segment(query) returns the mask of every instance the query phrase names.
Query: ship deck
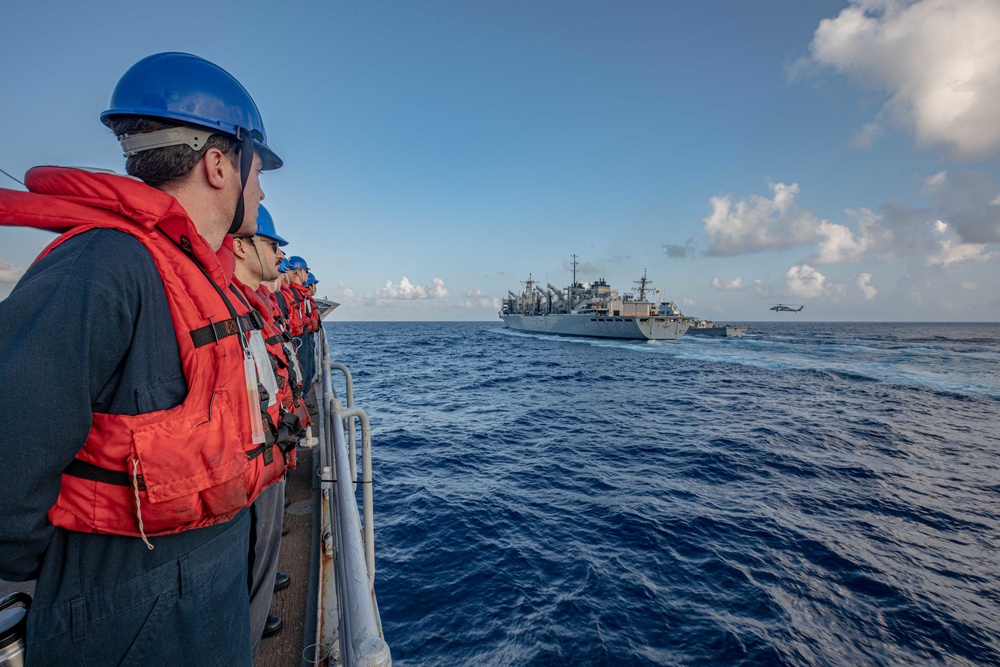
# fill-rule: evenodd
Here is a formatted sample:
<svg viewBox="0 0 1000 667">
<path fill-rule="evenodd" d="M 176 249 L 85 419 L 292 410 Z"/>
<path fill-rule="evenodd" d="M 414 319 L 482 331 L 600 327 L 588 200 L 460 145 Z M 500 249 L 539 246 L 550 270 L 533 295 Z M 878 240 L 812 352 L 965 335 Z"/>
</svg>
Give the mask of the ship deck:
<svg viewBox="0 0 1000 667">
<path fill-rule="evenodd" d="M 311 555 L 314 549 L 315 509 L 320 501 L 320 492 L 313 480 L 318 479 L 314 473 L 314 454 L 319 450 L 299 447 L 297 454 L 297 467 L 287 474 L 285 491 L 288 502 L 285 513 L 285 522 L 290 528 L 290 532 L 283 536 L 279 561 L 279 571 L 287 573 L 291 576 L 291 584 L 285 589 L 275 594 L 270 611 L 282 617 L 284 627 L 277 635 L 263 639 L 254 662 L 255 667 L 283 667 L 302 664 L 317 664 L 304 659 L 314 641 L 316 604 L 309 605 L 309 599 L 315 600 L 315 583 L 311 570 Z M 306 404 L 315 407 L 315 399 Z M 306 627 L 313 627 L 307 637 Z"/>
</svg>

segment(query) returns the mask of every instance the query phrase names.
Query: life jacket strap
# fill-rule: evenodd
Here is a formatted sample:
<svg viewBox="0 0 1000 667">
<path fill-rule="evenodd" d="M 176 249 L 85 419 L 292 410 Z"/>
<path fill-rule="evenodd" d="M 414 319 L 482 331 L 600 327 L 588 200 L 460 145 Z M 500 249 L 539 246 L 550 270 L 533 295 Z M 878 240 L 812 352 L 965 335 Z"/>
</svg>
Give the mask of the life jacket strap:
<svg viewBox="0 0 1000 667">
<path fill-rule="evenodd" d="M 126 471 L 117 471 L 106 469 L 80 459 L 74 458 L 64 470 L 63 474 L 87 480 L 127 487 L 132 487 L 132 476 Z M 135 480 L 139 490 L 146 491 L 143 475 L 136 475 Z"/>
<path fill-rule="evenodd" d="M 196 348 L 213 343 L 217 343 L 222 339 L 232 335 L 236 335 L 240 333 L 240 325 L 242 324 L 246 330 L 253 328 L 253 322 L 249 317 L 240 315 L 234 318 L 223 320 L 219 322 L 215 322 L 190 332 L 194 345 Z"/>
</svg>

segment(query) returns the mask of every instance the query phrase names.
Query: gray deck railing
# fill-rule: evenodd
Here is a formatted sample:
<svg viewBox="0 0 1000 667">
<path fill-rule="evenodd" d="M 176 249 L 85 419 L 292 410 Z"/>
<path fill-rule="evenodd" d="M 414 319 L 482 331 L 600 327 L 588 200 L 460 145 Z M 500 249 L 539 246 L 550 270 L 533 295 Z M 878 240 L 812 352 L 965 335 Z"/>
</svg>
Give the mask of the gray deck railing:
<svg viewBox="0 0 1000 667">
<path fill-rule="evenodd" d="M 374 540 L 371 450 L 371 433 L 366 412 L 353 405 L 353 379 L 347 366 L 331 363 L 325 334 L 319 333 L 317 349 L 317 368 L 322 369 L 322 400 L 318 402 L 320 478 L 323 497 L 322 518 L 322 549 L 326 557 L 321 559 L 316 642 L 316 664 L 375 667 L 389 667 L 392 663 L 390 650 L 384 639 L 374 588 Z M 361 420 L 362 445 L 363 525 L 356 500 L 355 419 Z M 343 372 L 346 380 L 346 407 L 336 393 L 332 381 L 333 370 Z M 350 436 L 345 438 L 345 421 Z"/>
</svg>

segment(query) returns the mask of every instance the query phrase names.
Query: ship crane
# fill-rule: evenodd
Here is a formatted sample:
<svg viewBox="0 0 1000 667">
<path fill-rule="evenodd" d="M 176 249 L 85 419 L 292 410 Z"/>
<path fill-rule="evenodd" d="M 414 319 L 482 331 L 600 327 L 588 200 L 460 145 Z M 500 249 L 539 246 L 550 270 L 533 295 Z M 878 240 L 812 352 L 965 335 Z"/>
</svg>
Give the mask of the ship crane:
<svg viewBox="0 0 1000 667">
<path fill-rule="evenodd" d="M 538 286 L 534 286 L 540 296 L 545 302 L 547 307 L 546 313 L 552 313 L 552 308 L 553 294 L 550 292 Z"/>
</svg>

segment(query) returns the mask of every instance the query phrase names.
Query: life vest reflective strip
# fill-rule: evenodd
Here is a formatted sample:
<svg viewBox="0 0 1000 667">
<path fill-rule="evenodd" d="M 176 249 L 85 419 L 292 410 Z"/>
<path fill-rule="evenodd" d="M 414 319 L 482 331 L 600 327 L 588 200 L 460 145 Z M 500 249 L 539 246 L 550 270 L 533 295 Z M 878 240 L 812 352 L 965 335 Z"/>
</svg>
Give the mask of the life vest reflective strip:
<svg viewBox="0 0 1000 667">
<path fill-rule="evenodd" d="M 241 327 L 245 327 L 249 311 L 231 303 L 197 260 L 190 238 L 182 234 L 177 242 L 159 229 L 149 230 L 122 217 L 102 215 L 98 221 L 76 227 L 52 243 L 41 256 L 75 235 L 99 228 L 117 229 L 136 238 L 149 251 L 162 279 L 189 394 L 174 408 L 136 415 L 94 413 L 88 438 L 73 464 L 63 473 L 59 496 L 47 516 L 51 523 L 73 531 L 142 536 L 168 534 L 227 521 L 253 502 L 262 489 L 281 478 L 277 467 L 265 465 L 262 446 L 253 445 L 249 398 L 244 371 L 244 348 Z M 196 234 L 192 223 L 187 222 L 190 234 Z"/>
<path fill-rule="evenodd" d="M 243 283 L 235 282 L 229 286 L 245 306 L 254 310 L 259 322 L 264 344 L 270 358 L 276 377 L 285 379 L 283 381 L 279 380 L 279 395 L 274 396 L 275 402 L 268 406 L 266 414 L 273 432 L 276 433 L 281 416 L 280 388 L 287 385 L 287 370 L 282 374 L 282 369 L 287 369 L 283 351 L 267 343 L 269 337 L 273 334 L 273 330 L 267 323 L 267 315 L 263 310 L 263 305 L 256 293 Z"/>
</svg>

